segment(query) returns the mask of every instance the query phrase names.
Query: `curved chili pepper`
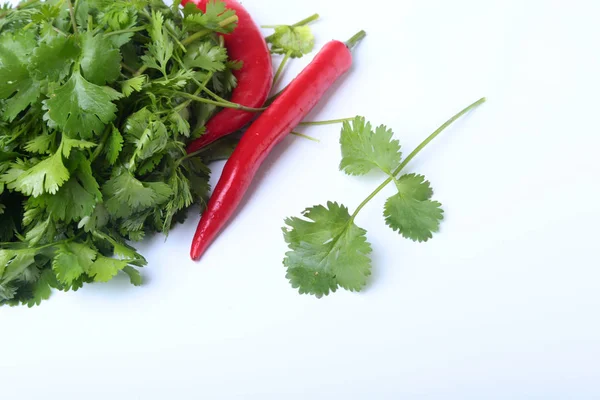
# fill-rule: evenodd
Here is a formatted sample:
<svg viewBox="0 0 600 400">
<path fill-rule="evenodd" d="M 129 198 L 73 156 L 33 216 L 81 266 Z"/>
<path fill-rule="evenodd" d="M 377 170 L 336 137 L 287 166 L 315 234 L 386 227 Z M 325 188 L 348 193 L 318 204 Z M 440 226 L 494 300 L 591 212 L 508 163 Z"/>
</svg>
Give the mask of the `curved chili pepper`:
<svg viewBox="0 0 600 400">
<path fill-rule="evenodd" d="M 278 98 L 251 124 L 226 164 L 221 177 L 210 199 L 206 210 L 202 216 L 192 243 L 191 258 L 197 261 L 229 220 L 242 200 L 258 169 L 272 149 L 300 123 L 338 78 L 350 69 L 352 62 L 351 48 L 366 35 L 363 30 L 346 43 L 338 41 L 331 41 L 317 54 L 315 58 L 290 84 Z"/>
<path fill-rule="evenodd" d="M 233 91 L 230 101 L 249 107 L 258 108 L 262 106 L 267 99 L 272 87 L 274 73 L 270 52 L 259 28 L 242 5 L 235 0 L 223 0 L 228 9 L 235 10 L 238 17 L 238 26 L 232 33 L 223 35 L 225 45 L 230 59 L 243 61 L 242 68 L 233 72 L 239 84 Z M 206 125 L 206 133 L 189 145 L 187 151 L 192 153 L 222 137 L 237 131 L 252 120 L 255 114 L 251 112 L 228 108 L 221 111 L 211 118 Z M 182 5 L 192 2 L 204 12 L 209 0 L 183 0 Z"/>
</svg>

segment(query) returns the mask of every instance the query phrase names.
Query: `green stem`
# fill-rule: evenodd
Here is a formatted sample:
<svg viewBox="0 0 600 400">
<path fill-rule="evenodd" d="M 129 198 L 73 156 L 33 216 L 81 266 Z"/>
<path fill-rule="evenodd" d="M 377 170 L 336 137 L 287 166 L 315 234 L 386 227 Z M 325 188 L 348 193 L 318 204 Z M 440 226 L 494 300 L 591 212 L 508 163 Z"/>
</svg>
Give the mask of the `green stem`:
<svg viewBox="0 0 600 400">
<path fill-rule="evenodd" d="M 288 51 L 285 55 L 284 59 L 282 61 L 279 66 L 273 79 L 273 85 L 275 85 L 278 81 L 283 71 L 285 66 L 289 60 L 291 56 L 291 51 Z"/>
<path fill-rule="evenodd" d="M 352 50 L 356 45 L 366 37 L 366 31 L 362 30 L 356 34 L 352 37 L 345 43 L 348 48 L 348 49 Z"/>
<path fill-rule="evenodd" d="M 356 118 L 354 117 L 350 118 L 347 118 L 331 120 L 319 121 L 308 121 L 302 122 L 298 125 L 307 126 L 312 126 L 325 125 L 334 124 L 352 121 Z"/>
<path fill-rule="evenodd" d="M 386 180 L 369 195 L 357 208 L 351 218 L 352 222 L 358 214 L 366 205 L 370 201 L 390 183 L 394 180 L 397 175 L 404 169 L 413 158 L 417 155 L 434 139 L 442 132 L 459 118 L 482 104 L 486 101 L 486 98 L 481 98 L 458 113 L 451 118 L 442 125 L 421 143 L 401 164 L 393 173 L 391 177 Z"/>
<path fill-rule="evenodd" d="M 109 32 L 104 34 L 104 37 L 109 37 L 115 35 L 130 33 L 133 33 L 145 30 L 147 28 L 143 27 L 135 27 L 137 28 L 132 28 L 128 29 L 115 31 Z"/>
<path fill-rule="evenodd" d="M 127 65 L 123 62 L 121 62 L 121 67 L 126 70 L 133 74 L 135 74 L 138 72 L 135 69 Z"/>
<path fill-rule="evenodd" d="M 185 39 L 181 41 L 182 46 L 187 46 L 192 43 L 201 38 L 213 32 L 213 30 L 203 29 L 191 35 Z M 236 14 L 220 22 L 219 25 L 222 29 L 229 25 L 238 22 L 238 18 Z"/>
<path fill-rule="evenodd" d="M 95 149 L 90 159 L 90 162 L 93 163 L 102 152 L 103 151 L 106 144 L 106 142 L 112 130 L 111 129 L 107 127 L 101 139 L 99 144 Z"/>
<path fill-rule="evenodd" d="M 138 76 L 144 73 L 148 68 L 148 66 L 146 65 L 144 65 L 134 73 L 134 76 Z"/>
<path fill-rule="evenodd" d="M 319 19 L 321 15 L 317 14 L 314 14 L 290 26 L 293 27 L 297 27 L 306 25 Z M 270 28 L 274 29 L 281 25 L 265 25 L 267 26 L 261 26 L 266 29 Z M 274 34 L 267 36 L 265 39 L 267 42 L 275 37 L 275 34 Z"/>
<path fill-rule="evenodd" d="M 78 34 L 78 30 L 74 12 L 73 4 L 72 4 L 71 0 L 67 0 L 67 3 L 69 8 L 70 16 L 73 28 L 74 34 L 76 35 Z"/>
<path fill-rule="evenodd" d="M 315 142 L 320 143 L 320 140 L 316 138 L 297 132 L 291 132 L 291 134 L 302 138 L 310 140 Z"/>
<path fill-rule="evenodd" d="M 219 107 L 237 109 L 250 112 L 260 112 L 265 110 L 265 108 L 257 108 L 247 107 L 240 104 L 227 102 L 227 103 L 212 100 L 200 97 L 189 93 L 177 91 L 173 91 L 174 94 L 199 102 L 209 104 L 215 105 Z"/>
</svg>

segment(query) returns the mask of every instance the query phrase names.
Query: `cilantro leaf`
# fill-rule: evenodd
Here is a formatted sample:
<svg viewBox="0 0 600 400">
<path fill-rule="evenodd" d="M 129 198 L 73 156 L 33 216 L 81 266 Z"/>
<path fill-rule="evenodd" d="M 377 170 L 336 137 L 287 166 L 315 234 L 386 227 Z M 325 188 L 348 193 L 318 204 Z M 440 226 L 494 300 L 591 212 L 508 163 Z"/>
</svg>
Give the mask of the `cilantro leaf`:
<svg viewBox="0 0 600 400">
<path fill-rule="evenodd" d="M 74 71 L 70 79 L 53 94 L 45 103 L 47 111 L 46 116 L 67 133 L 85 139 L 92 138 L 94 133 L 99 134 L 103 131 L 105 125 L 114 120 L 117 108 L 113 101 L 121 97 L 121 94 L 108 87 L 101 87 L 89 82 L 82 77 L 79 71 Z"/>
<path fill-rule="evenodd" d="M 162 72 L 163 76 L 167 77 L 167 66 L 173 55 L 174 48 L 173 44 L 168 35 L 167 29 L 164 25 L 164 17 L 161 12 L 153 11 L 152 13 L 150 26 L 148 30 L 152 42 L 148 46 L 148 53 L 141 57 L 145 65 L 150 68 L 156 69 Z"/>
<path fill-rule="evenodd" d="M 8 34 L 0 36 L 0 78 L 0 100 L 4 99 L 4 105 L 0 104 L 0 114 L 4 120 L 11 121 L 22 111 L 28 107 L 38 99 L 40 95 L 40 83 L 31 77 L 28 68 L 29 59 L 32 52 L 36 45 L 35 38 L 32 32 L 25 32 L 12 35 Z"/>
<path fill-rule="evenodd" d="M 57 251 L 52 263 L 52 267 L 59 281 L 69 286 L 82 275 L 88 273 L 92 265 L 98 254 L 95 250 L 82 243 L 70 242 L 62 244 L 58 247 Z"/>
<path fill-rule="evenodd" d="M 283 263 L 287 270 L 287 277 L 294 288 L 299 288 L 300 293 L 306 293 L 321 297 L 335 291 L 339 286 L 352 291 L 361 290 L 366 284 L 367 277 L 371 274 L 371 263 L 370 259 L 371 247 L 366 238 L 366 231 L 356 226 L 346 207 L 337 203 L 328 202 L 327 207 L 321 206 L 312 207 L 304 211 L 303 218 L 288 218 L 285 222 L 287 226 L 283 229 L 285 239 L 291 251 L 287 252 Z"/>
<path fill-rule="evenodd" d="M 42 154 L 46 154 L 50 153 L 51 147 L 54 142 L 56 137 L 55 133 L 49 135 L 47 132 L 43 132 L 43 133 L 35 137 L 26 143 L 24 149 L 29 152 L 33 153 Z"/>
<path fill-rule="evenodd" d="M 398 193 L 387 200 L 384 209 L 384 216 L 388 225 L 395 231 L 399 232 L 403 236 L 414 241 L 423 242 L 427 241 L 432 238 L 432 234 L 439 230 L 440 222 L 443 218 L 443 211 L 439 202 L 429 200 L 433 194 L 429 184 L 422 175 L 411 174 L 402 176 L 397 183 Z"/>
<path fill-rule="evenodd" d="M 344 122 L 340 139 L 342 154 L 342 159 L 339 169 L 350 175 L 362 175 L 366 174 L 376 167 L 389 175 L 399 166 L 401 159 L 400 145 L 398 140 L 392 140 L 393 132 L 382 125 L 376 128 L 374 133 L 371 124 L 365 121 L 365 117 L 356 117 L 352 123 Z"/>
<path fill-rule="evenodd" d="M 44 193 L 55 194 L 64 183 L 68 180 L 70 176 L 69 172 L 63 163 L 61 150 L 29 168 L 22 164 L 16 163 L 11 164 L 11 168 L 2 176 L 2 180 L 6 183 L 8 188 L 12 190 L 16 190 L 28 196 L 37 197 Z"/>
<path fill-rule="evenodd" d="M 132 93 L 141 91 L 143 86 L 146 82 L 147 78 L 144 74 L 136 77 L 121 82 L 121 86 L 122 92 L 125 97 L 129 97 Z"/>
<path fill-rule="evenodd" d="M 141 286 L 142 284 L 142 278 L 139 271 L 131 266 L 128 265 L 123 268 L 123 272 L 125 272 L 129 277 L 130 278 L 130 282 L 135 286 Z"/>
<path fill-rule="evenodd" d="M 59 285 L 55 275 L 51 269 L 45 269 L 40 275 L 36 281 L 32 284 L 31 291 L 31 296 L 27 299 L 23 301 L 30 308 L 36 305 L 40 305 L 43 300 L 47 300 L 50 296 L 53 288 L 57 288 Z"/>
<path fill-rule="evenodd" d="M 102 85 L 113 82 L 119 77 L 121 69 L 121 56 L 119 50 L 113 46 L 111 42 L 106 40 L 102 35 L 95 35 L 91 32 L 86 32 L 81 38 L 82 54 L 81 63 L 81 67 L 84 77 L 90 82 L 97 85 Z"/>
<path fill-rule="evenodd" d="M 32 74 L 36 79 L 41 80 L 47 79 L 52 82 L 60 81 L 66 77 L 69 73 L 71 66 L 79 55 L 79 51 L 72 37 L 57 36 L 42 44 L 34 50 L 29 68 Z"/>
<path fill-rule="evenodd" d="M 137 211 L 157 206 L 166 202 L 173 193 L 170 187 L 165 182 L 142 182 L 135 178 L 128 170 L 121 168 L 114 176 L 103 185 L 102 192 L 106 200 L 105 205 L 110 213 L 117 217 L 125 217 Z"/>
<path fill-rule="evenodd" d="M 187 67 L 194 68 L 198 68 L 210 72 L 223 71 L 225 68 L 225 61 L 228 59 L 225 47 L 215 46 L 209 41 L 205 41 L 196 46 L 192 50 L 188 51 L 184 60 Z"/>
<path fill-rule="evenodd" d="M 89 268 L 89 275 L 97 282 L 108 282 L 130 263 L 126 260 L 120 260 L 107 257 L 102 255 L 98 255 L 96 260 L 93 262 Z"/>
<path fill-rule="evenodd" d="M 277 54 L 285 54 L 290 53 L 290 56 L 294 58 L 299 58 L 312 52 L 314 48 L 315 40 L 310 27 L 306 25 L 296 27 L 283 25 L 275 27 L 275 31 L 273 35 L 269 36 L 268 42 L 272 44 L 271 48 L 271 52 Z"/>
<path fill-rule="evenodd" d="M 226 27 L 220 26 L 224 21 L 236 15 L 235 10 L 227 9 L 225 3 L 221 1 L 209 0 L 206 5 L 206 13 L 196 12 L 200 10 L 191 11 L 191 6 L 184 9 L 187 13 L 185 18 L 185 22 L 190 31 L 198 30 L 203 28 L 211 30 L 215 32 L 224 33 L 228 33 L 232 31 L 237 27 L 237 23 L 228 24 Z"/>
<path fill-rule="evenodd" d="M 106 146 L 106 159 L 110 165 L 114 165 L 116 162 L 123 148 L 123 138 L 121 134 L 117 128 L 113 126 L 112 131 L 109 137 L 108 142 Z"/>
</svg>

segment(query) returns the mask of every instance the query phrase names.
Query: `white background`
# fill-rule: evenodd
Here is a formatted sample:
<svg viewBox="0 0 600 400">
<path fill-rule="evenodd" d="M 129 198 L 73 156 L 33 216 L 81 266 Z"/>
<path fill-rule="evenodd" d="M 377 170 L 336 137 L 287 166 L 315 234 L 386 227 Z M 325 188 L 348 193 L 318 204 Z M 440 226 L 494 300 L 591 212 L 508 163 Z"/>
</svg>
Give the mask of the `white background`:
<svg viewBox="0 0 600 400">
<path fill-rule="evenodd" d="M 381 177 L 352 178 L 339 173 L 339 126 L 301 129 L 322 141 L 317 143 L 290 136 L 268 159 L 244 208 L 198 264 L 188 259 L 189 246 L 198 217 L 177 228 L 166 241 L 160 236 L 140 246 L 149 261 L 143 288 L 130 287 L 124 278 L 105 285 L 91 285 L 76 293 L 57 293 L 39 308 L 0 308 L 0 385 L 3 399 L 596 399 L 600 398 L 600 290 L 598 176 L 600 92 L 599 3 L 594 0 L 401 0 L 391 1 L 325 0 L 316 2 L 257 0 L 244 2 L 260 24 L 292 23 L 318 11 L 323 17 L 314 27 L 319 47 L 332 38 L 346 39 L 362 28 L 370 34 L 355 52 L 355 67 L 309 117 L 316 120 L 360 115 L 393 128 L 407 154 L 428 134 L 458 110 L 485 95 L 490 101 L 448 130 L 408 167 L 430 179 L 447 213 L 440 233 L 426 245 L 404 240 L 385 226 L 382 217 L 383 194 L 370 204 L 358 218 L 373 245 L 373 277 L 364 293 L 339 292 L 321 300 L 297 294 L 286 281 L 282 260 L 286 247 L 280 231 L 284 217 L 299 214 L 305 207 L 336 199 L 353 208 L 381 181 Z M 295 62 L 284 77 L 289 81 L 311 58 Z"/>
</svg>

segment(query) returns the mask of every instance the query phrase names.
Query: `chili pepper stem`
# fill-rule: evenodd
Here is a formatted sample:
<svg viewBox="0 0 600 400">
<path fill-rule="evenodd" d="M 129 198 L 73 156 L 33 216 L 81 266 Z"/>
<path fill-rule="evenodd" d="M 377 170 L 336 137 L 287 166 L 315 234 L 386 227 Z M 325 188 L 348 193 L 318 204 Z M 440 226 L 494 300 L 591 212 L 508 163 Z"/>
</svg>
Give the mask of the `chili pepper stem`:
<svg viewBox="0 0 600 400">
<path fill-rule="evenodd" d="M 395 180 L 397 175 L 404 169 L 413 158 L 417 155 L 433 140 L 442 132 L 453 123 L 468 112 L 476 108 L 485 102 L 486 98 L 484 97 L 465 108 L 443 124 L 429 136 L 416 148 L 410 154 L 392 174 L 387 180 L 386 180 L 369 195 L 357 208 L 350 219 L 350 221 L 353 221 L 359 213 L 366 205 L 370 201 L 390 183 Z"/>
<path fill-rule="evenodd" d="M 362 30 L 353 36 L 347 41 L 345 43 L 348 48 L 348 49 L 352 50 L 360 41 L 366 37 L 366 31 Z"/>
</svg>

